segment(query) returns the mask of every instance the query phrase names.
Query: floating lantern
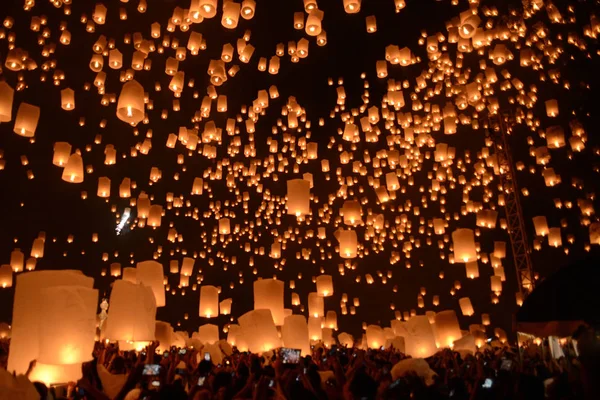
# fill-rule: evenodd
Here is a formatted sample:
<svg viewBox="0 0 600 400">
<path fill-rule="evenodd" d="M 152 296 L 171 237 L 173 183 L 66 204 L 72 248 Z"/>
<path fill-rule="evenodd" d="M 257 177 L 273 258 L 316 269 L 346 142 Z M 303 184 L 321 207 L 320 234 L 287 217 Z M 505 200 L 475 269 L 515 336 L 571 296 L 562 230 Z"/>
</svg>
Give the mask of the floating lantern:
<svg viewBox="0 0 600 400">
<path fill-rule="evenodd" d="M 282 346 L 279 338 L 276 327 L 273 321 L 270 310 L 266 309 L 255 309 L 250 311 L 238 318 L 239 323 L 243 332 L 244 338 L 250 351 L 254 353 L 262 353 Z"/>
<path fill-rule="evenodd" d="M 204 285 L 200 287 L 200 293 L 199 314 L 201 317 L 208 318 L 213 318 L 218 316 L 219 310 L 219 290 L 214 286 Z"/>
<path fill-rule="evenodd" d="M 156 307 L 161 307 L 165 306 L 165 291 L 163 282 L 164 276 L 163 266 L 158 262 L 150 260 L 137 263 L 137 268 L 136 279 L 138 284 L 142 284 L 151 288 L 156 300 Z"/>
<path fill-rule="evenodd" d="M 283 324 L 284 318 L 284 282 L 274 279 L 260 279 L 253 282 L 254 298 L 254 309 L 257 310 L 265 309 L 270 310 L 275 325 L 280 326 Z"/>
<path fill-rule="evenodd" d="M 34 137 L 40 115 L 40 108 L 26 103 L 21 103 L 18 109 L 15 121 L 14 132 L 21 136 L 26 137 Z"/>
<path fill-rule="evenodd" d="M 144 91 L 143 86 L 133 79 L 123 85 L 117 104 L 117 117 L 124 122 L 135 125 L 142 121 L 145 115 L 144 96 Z"/>
</svg>

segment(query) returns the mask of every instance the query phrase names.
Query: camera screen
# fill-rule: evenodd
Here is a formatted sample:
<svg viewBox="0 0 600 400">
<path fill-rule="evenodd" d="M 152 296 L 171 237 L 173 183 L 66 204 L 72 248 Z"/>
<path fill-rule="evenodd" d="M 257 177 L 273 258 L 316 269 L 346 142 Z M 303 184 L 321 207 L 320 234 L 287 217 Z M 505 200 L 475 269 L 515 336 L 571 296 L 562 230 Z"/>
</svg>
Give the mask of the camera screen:
<svg viewBox="0 0 600 400">
<path fill-rule="evenodd" d="M 301 351 L 300 349 L 296 349 L 286 348 L 282 347 L 280 350 L 280 355 L 282 359 L 283 364 L 298 364 L 300 360 Z"/>
<path fill-rule="evenodd" d="M 143 375 L 150 376 L 154 376 L 159 375 L 160 370 L 161 366 L 158 364 L 145 364 L 144 367 L 143 371 Z"/>
</svg>

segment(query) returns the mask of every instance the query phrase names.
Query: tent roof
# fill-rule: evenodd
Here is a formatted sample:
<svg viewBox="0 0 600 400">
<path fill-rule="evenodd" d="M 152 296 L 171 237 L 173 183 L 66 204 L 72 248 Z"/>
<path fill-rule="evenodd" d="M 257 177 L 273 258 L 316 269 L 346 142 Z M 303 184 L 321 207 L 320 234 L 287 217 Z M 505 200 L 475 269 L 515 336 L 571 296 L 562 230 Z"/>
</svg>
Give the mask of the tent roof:
<svg viewBox="0 0 600 400">
<path fill-rule="evenodd" d="M 530 333 L 539 336 L 568 336 L 583 322 L 594 325 L 600 324 L 600 260 L 596 257 L 582 260 L 574 264 L 562 268 L 539 284 L 524 302 L 522 306 L 516 314 L 516 327 L 518 331 Z"/>
</svg>

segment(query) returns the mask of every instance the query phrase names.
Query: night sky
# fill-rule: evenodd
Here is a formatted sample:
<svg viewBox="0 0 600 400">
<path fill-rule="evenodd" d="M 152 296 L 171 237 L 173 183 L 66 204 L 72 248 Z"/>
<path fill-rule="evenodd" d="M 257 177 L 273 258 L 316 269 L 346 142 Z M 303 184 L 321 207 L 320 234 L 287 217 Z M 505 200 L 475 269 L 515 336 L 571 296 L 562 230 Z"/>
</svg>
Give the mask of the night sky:
<svg viewBox="0 0 600 400">
<path fill-rule="evenodd" d="M 445 89 L 426 101 L 422 90 L 415 94 L 416 77 L 440 67 L 440 61 L 430 61 L 420 36 L 448 35 L 446 24 L 468 8 L 468 1 L 406 0 L 406 7 L 396 14 L 393 0 L 363 0 L 360 13 L 346 14 L 342 0 L 318 0 L 328 38 L 325 47 L 293 25 L 295 11 L 306 15 L 302 0 L 258 0 L 253 20 L 241 19 L 235 31 L 221 26 L 221 0 L 216 17 L 171 33 L 165 30 L 176 6 L 189 9 L 190 1 L 149 0 L 146 13 L 138 13 L 138 0 L 126 2 L 107 1 L 107 22 L 86 33 L 82 15 L 91 18 L 95 2 L 72 1 L 70 16 L 46 0 L 38 0 L 30 11 L 23 10 L 23 0 L 6 0 L 0 10 L 0 21 L 12 16 L 15 25 L 0 34 L 1 79 L 15 89 L 21 81 L 25 90 L 15 90 L 12 121 L 0 124 L 0 153 L 5 163 L 0 175 L 0 264 L 9 264 L 12 250 L 19 247 L 28 259 L 32 243 L 41 231 L 46 233 L 45 251 L 35 269 L 78 269 L 95 278 L 95 286 L 108 298 L 114 277 L 110 277 L 110 263 L 119 262 L 123 267 L 154 258 L 164 265 L 170 288 L 166 306 L 158 309 L 157 318 L 191 333 L 204 323 L 218 323 L 220 328 L 230 320 L 224 316 L 208 320 L 198 316 L 199 290 L 192 290 L 193 283 L 221 286 L 220 300 L 231 297 L 234 318 L 253 308 L 252 281 L 275 276 L 286 283 L 285 306 L 300 314 L 300 307 L 291 307 L 291 291 L 299 294 L 307 316 L 307 295 L 316 289 L 311 277 L 324 273 L 333 275 L 335 294 L 325 299 L 325 310 L 337 311 L 339 330 L 360 336 L 362 322 L 387 326 L 394 317 L 391 302 L 400 312 L 456 309 L 462 328 L 481 321 L 481 313 L 491 314 L 492 326 L 511 330 L 517 286 L 508 233 L 499 224 L 505 209 L 498 205 L 498 177 L 479 155 L 486 144 L 487 109 L 478 113 L 472 104 L 458 113 L 470 119 L 468 124 L 457 123 L 457 134 L 444 135 L 444 124 L 428 133 L 427 144 L 420 146 L 421 159 L 409 174 L 398 177 L 404 190 L 382 206 L 368 180 L 377 169 L 362 156 L 367 150 L 373 160 L 381 150 L 415 151 L 417 144 L 406 140 L 404 126 L 392 132 L 380 118 L 378 142 L 367 142 L 362 128 L 357 144 L 342 139 L 343 113 L 377 105 L 381 114 L 390 79 L 410 84 L 403 89 L 406 105 L 395 113 L 413 113 L 412 129 L 432 115 L 427 109 L 411 110 L 411 95 L 441 108 L 456 101 L 456 92 L 447 98 Z M 540 279 L 584 256 L 589 242 L 589 223 L 597 221 L 597 215 L 583 216 L 577 199 L 589 199 L 597 209 L 598 163 L 598 42 L 584 33 L 598 7 L 592 0 L 557 4 L 565 23 L 551 23 L 546 8 L 519 22 L 527 29 L 513 41 L 497 39 L 478 52 L 463 53 L 462 67 L 457 67 L 457 44 L 438 43 L 453 64 L 446 83 L 458 86 L 475 81 L 483 59 L 499 76 L 492 95 L 483 95 L 485 104 L 495 95 L 503 112 L 527 115 L 509 136 L 513 159 L 526 167 L 516 173 L 519 186 L 528 190 L 528 196 L 520 195 L 530 249 L 536 237 L 531 217 L 545 215 L 551 228 L 562 226 L 562 247 L 554 248 L 543 238 L 541 250 L 532 252 L 533 269 Z M 187 84 L 179 99 L 181 111 L 172 111 L 173 93 L 168 87 L 171 77 L 165 74 L 165 59 L 176 54 L 172 47 L 150 53 L 151 70 L 134 72 L 155 106 L 146 110 L 149 122 L 132 127 L 116 118 L 116 102 L 103 106 L 89 66 L 94 44 L 100 35 L 112 38 L 123 55 L 123 69 L 110 69 L 104 56 L 105 92 L 118 98 L 122 85 L 118 75 L 132 64 L 133 45 L 124 43 L 124 35 L 139 32 L 159 48 L 166 34 L 185 48 L 191 31 L 202 33 L 207 48 L 179 63 Z M 480 162 L 492 179 L 487 185 L 474 184 L 468 198 L 481 203 L 487 190 L 493 195 L 482 207 L 499 211 L 496 229 L 480 229 L 481 253 L 493 253 L 494 241 L 506 241 L 507 255 L 502 261 L 506 278 L 498 304 L 492 304 L 490 287 L 491 265 L 479 262 L 479 279 L 466 279 L 464 263 L 449 264 L 451 238 L 440 251 L 437 235 L 427 236 L 431 219 L 460 214 L 464 204 L 459 174 L 469 182 L 482 181 L 474 166 Z M 373 250 L 373 239 L 365 240 L 366 225 L 355 228 L 363 248 L 341 277 L 337 266 L 345 262 L 336 251 L 334 233 L 344 223 L 335 221 L 345 200 L 365 200 L 362 209 L 364 223 L 369 211 L 386 216 L 385 239 Z M 211 82 L 207 70 L 210 60 L 220 59 L 224 43 L 235 44 L 248 31 L 255 51 L 249 63 L 240 63 L 236 51 L 231 64 L 240 65 L 240 71 L 215 90 L 227 98 L 228 112 L 217 112 L 214 100 L 209 118 L 193 121 Z M 287 180 L 313 174 L 312 216 L 302 223 L 286 213 L 284 200 L 276 203 L 281 224 L 265 220 L 266 193 L 284 199 Z M 213 160 L 196 151 L 188 151 L 180 141 L 173 149 L 165 146 L 169 133 L 177 134 L 180 127 L 202 131 L 209 120 L 224 131 Z M 163 205 L 161 228 L 137 227 L 136 210 L 127 198 L 119 198 L 119 185 L 126 176 L 136 183 L 130 194 L 136 199 L 142 191 L 153 196 L 152 203 Z M 564 129 L 566 146 L 550 150 L 550 166 L 562 178 L 559 185 L 547 187 L 530 148 L 544 146 L 543 130 L 556 124 Z M 81 151 L 87 172 L 81 185 L 61 180 L 62 168 L 52 165 L 54 143 L 67 142 Z M 481 27 L 512 26 L 522 9 L 522 1 L 480 1 Z M 438 142 L 456 148 L 455 160 L 445 168 L 456 183 L 441 182 L 448 192 L 431 200 L 431 174 L 442 168 L 432 155 Z M 12 132 L 19 103 L 39 105 L 41 114 L 33 142 Z M 377 78 L 375 66 L 390 44 L 411 48 L 414 64 L 404 67 L 387 63 L 388 77 Z M 288 134 L 299 140 L 318 143 L 318 159 L 300 163 L 295 173 L 296 157 L 282 151 Z M 274 84 L 280 93 L 258 117 L 254 134 L 246 132 L 247 111 L 260 90 L 267 90 Z M 11 33 L 16 36 L 15 45 L 27 51 L 38 68 L 16 72 L 5 67 Z M 169 262 L 205 251 L 206 258 L 197 257 L 189 288 L 177 288 L 180 275 L 169 273 Z M 236 178 L 235 188 L 227 187 L 228 168 L 239 162 L 246 168 L 256 161 L 262 193 L 243 176 Z M 289 228 L 300 238 L 313 229 L 315 237 L 288 242 L 280 260 L 269 258 L 270 245 Z M 288 122 L 282 111 L 291 95 L 297 100 L 310 127 L 300 117 L 299 129 L 282 129 Z M 275 179 L 265 166 L 270 154 L 267 139 L 278 141 L 278 153 L 290 162 Z M 259 57 L 272 58 L 279 43 L 286 45 L 278 75 L 258 71 Z M 212 244 L 211 237 L 225 211 L 231 214 L 232 229 L 238 223 L 242 230 Z M 222 179 L 203 178 L 210 188 L 201 195 L 190 195 L 193 179 L 222 167 Z M 584 151 L 573 153 L 568 141 L 574 134 L 570 125 L 577 118 L 586 135 Z M 10 322 L 14 287 L 0 290 L 0 321 Z M 292 63 L 287 44 L 304 38 L 310 41 L 308 57 Z M 504 43 L 515 58 L 498 67 L 487 56 L 497 43 Z M 519 93 L 509 82 L 515 77 L 523 82 L 526 95 L 537 94 L 531 108 L 511 102 Z M 459 228 L 475 228 L 476 215 L 472 212 L 447 222 L 446 235 Z M 30 25 L 33 16 L 46 16 L 49 35 L 42 46 Z M 340 187 L 336 175 L 337 167 L 343 177 L 356 177 L 353 196 L 335 197 Z M 340 315 L 341 293 L 361 299 L 355 315 Z M 60 89 L 73 88 L 77 105 L 73 111 L 61 110 Z M 532 48 L 540 69 L 520 66 L 520 49 Z M 99 177 L 111 178 L 111 197 L 105 200 L 96 195 Z M 472 317 L 462 316 L 457 299 L 469 296 L 476 312 Z M 115 228 L 126 206 L 134 213 L 122 234 L 116 235 Z M 346 93 L 344 109 L 333 114 L 340 78 Z M 105 147 L 111 143 L 118 152 L 116 165 L 104 165 Z M 560 114 L 554 118 L 547 117 L 544 101 L 558 99 Z M 167 192 L 184 198 L 184 208 L 167 207 Z M 69 46 L 57 42 L 63 22 L 73 37 Z M 152 144 L 149 154 L 130 155 L 149 136 Z M 226 119 L 240 117 L 235 135 L 225 133 Z M 176 244 L 167 240 L 170 223 L 184 239 Z M 377 33 L 366 33 L 366 16 L 376 16 Z M 150 38 L 150 24 L 161 24 L 161 39 Z M 354 155 L 350 164 L 340 164 L 340 148 Z M 243 246 L 251 241 L 253 250 L 264 246 L 264 256 L 245 252 Z M 162 170 L 162 179 L 152 183 L 149 178 L 152 166 Z M 353 161 L 360 161 L 367 171 L 365 176 L 352 172 Z M 412 239 L 422 243 L 407 254 L 401 248 Z M 56 44 L 56 51 L 48 57 L 42 56 L 43 45 Z M 313 250 L 308 260 L 295 257 L 303 248 Z M 325 219 L 318 212 L 333 194 Z M 253 144 L 257 155 L 244 156 L 244 147 Z M 326 227 L 327 239 L 316 239 L 318 227 Z M 380 182 L 385 187 L 385 174 L 394 170 L 381 166 Z M 424 286 L 424 308 L 417 307 L 417 297 Z M 322 159 L 329 159 L 331 172 L 321 172 Z M 400 262 L 390 264 L 391 252 L 401 252 Z M 65 77 L 55 86 L 52 78 L 59 69 Z M 485 16 L 485 9 L 496 6 L 498 16 Z M 554 69 L 561 74 L 554 83 L 547 72 Z M 248 191 L 247 215 L 240 199 Z M 555 198 L 573 207 L 555 208 Z M 43 64 L 55 60 L 55 67 L 44 72 Z M 119 20 L 119 8 L 126 10 L 127 20 Z M 397 136 L 396 144 L 388 145 L 387 135 Z M 393 272 L 385 285 L 377 273 L 384 275 Z M 531 130 L 526 121 L 537 121 L 539 128 Z M 581 46 L 567 43 L 576 34 Z M 411 225 L 396 223 L 404 214 Z M 440 297 L 440 306 L 432 306 L 433 295 Z M 367 285 L 365 275 L 371 274 L 376 282 Z M 434 89 L 437 83 L 428 78 L 427 89 Z M 197 208 L 197 220 L 185 215 Z M 322 247 L 332 258 L 320 259 Z M 471 120 L 479 120 L 479 129 L 472 129 Z M 168 119 L 161 118 L 161 110 L 168 109 Z M 450 294 L 457 280 L 462 288 Z M 296 289 L 289 289 L 289 280 L 295 280 Z M 423 217 L 425 233 L 418 232 Z M 361 111 L 353 122 L 360 126 Z M 262 225 L 256 226 L 258 209 Z M 512 76 L 504 80 L 503 69 Z M 213 207 L 220 200 L 221 211 Z M 510 89 L 500 90 L 507 81 Z"/>
</svg>

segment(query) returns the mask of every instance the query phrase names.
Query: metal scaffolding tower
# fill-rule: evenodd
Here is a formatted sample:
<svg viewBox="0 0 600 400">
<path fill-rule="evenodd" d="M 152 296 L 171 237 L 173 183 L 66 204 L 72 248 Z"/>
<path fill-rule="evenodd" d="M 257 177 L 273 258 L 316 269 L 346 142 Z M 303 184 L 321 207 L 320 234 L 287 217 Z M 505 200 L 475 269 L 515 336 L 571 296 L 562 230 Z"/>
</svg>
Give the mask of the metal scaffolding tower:
<svg viewBox="0 0 600 400">
<path fill-rule="evenodd" d="M 510 116 L 506 114 L 502 115 L 490 115 L 488 132 L 494 143 L 499 169 L 500 186 L 504 195 L 504 205 L 506 214 L 508 229 L 520 293 L 523 299 L 534 287 L 533 270 L 530 256 L 531 252 L 527 238 L 522 210 L 519 198 L 519 191 L 508 139 L 512 126 Z"/>
</svg>

